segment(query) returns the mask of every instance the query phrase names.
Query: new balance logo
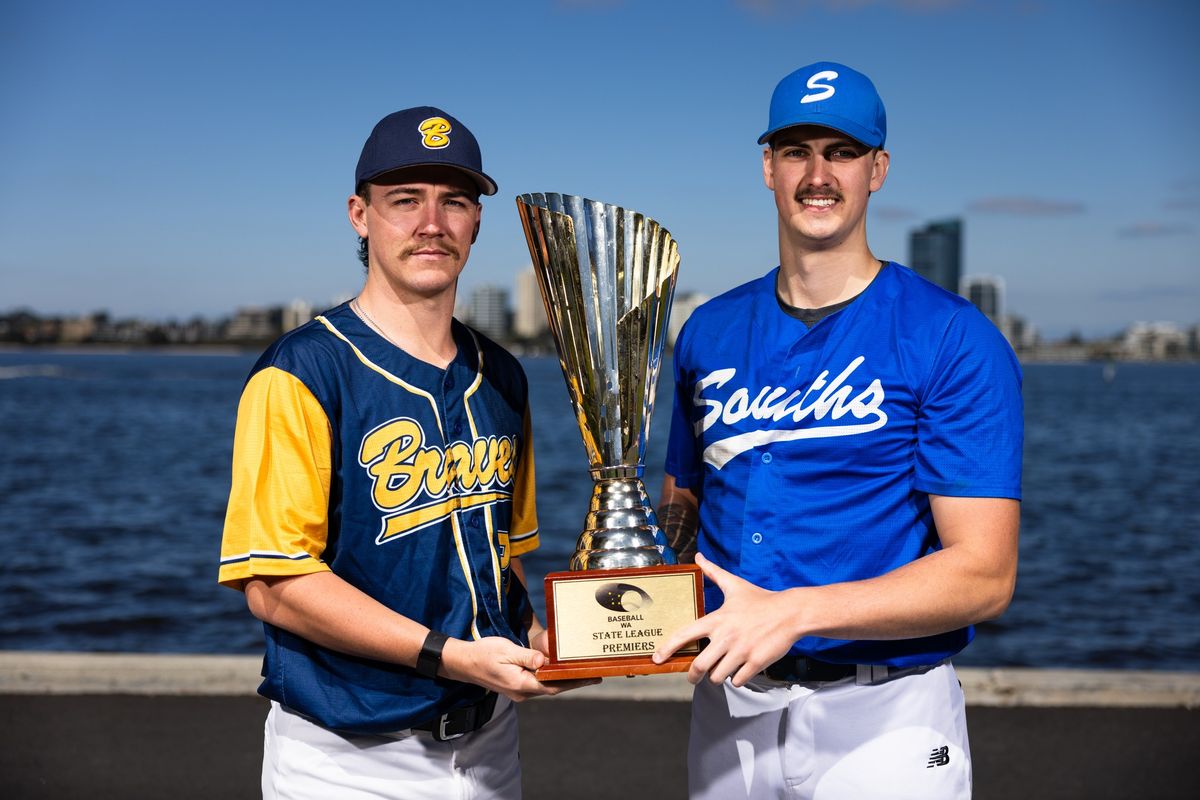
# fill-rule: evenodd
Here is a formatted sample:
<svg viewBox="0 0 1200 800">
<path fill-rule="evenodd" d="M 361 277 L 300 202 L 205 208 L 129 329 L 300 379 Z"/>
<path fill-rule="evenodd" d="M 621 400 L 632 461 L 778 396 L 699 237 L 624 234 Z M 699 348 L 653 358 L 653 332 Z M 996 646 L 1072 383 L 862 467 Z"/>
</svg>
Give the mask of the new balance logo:
<svg viewBox="0 0 1200 800">
<path fill-rule="evenodd" d="M 933 749 L 931 753 L 927 764 L 927 768 L 939 767 L 948 765 L 950 761 L 948 746 L 941 746 L 943 747 Z"/>
</svg>

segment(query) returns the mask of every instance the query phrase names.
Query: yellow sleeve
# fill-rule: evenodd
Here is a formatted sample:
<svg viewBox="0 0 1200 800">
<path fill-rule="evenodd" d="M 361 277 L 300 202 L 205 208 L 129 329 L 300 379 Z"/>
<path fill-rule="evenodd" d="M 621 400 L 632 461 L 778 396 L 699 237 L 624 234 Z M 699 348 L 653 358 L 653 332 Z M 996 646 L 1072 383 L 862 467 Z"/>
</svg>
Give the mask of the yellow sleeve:
<svg viewBox="0 0 1200 800">
<path fill-rule="evenodd" d="M 234 441 L 232 484 L 223 533 L 218 583 L 242 590 L 247 577 L 297 575 L 329 570 L 321 560 L 328 536 L 328 504 L 331 473 L 331 428 L 322 407 L 306 386 L 294 376 L 273 366 L 256 373 L 247 383 L 239 403 Z"/>
<path fill-rule="evenodd" d="M 521 451 L 513 486 L 513 508 L 509 539 L 512 556 L 518 556 L 536 549 L 539 545 L 538 524 L 536 513 L 536 497 L 534 455 L 531 426 L 528 405 L 524 413 Z"/>
</svg>

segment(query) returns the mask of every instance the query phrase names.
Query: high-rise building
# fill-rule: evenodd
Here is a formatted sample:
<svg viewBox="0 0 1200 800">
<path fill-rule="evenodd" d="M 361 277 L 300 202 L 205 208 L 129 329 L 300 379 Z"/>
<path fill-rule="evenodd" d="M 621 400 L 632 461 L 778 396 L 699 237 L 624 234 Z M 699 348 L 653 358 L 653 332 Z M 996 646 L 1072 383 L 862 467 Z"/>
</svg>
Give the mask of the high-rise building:
<svg viewBox="0 0 1200 800">
<path fill-rule="evenodd" d="M 999 327 L 1004 316 L 1004 303 L 1005 287 L 1003 279 L 995 276 L 985 275 L 973 275 L 963 277 L 961 283 L 961 295 L 967 299 L 995 324 Z"/>
<path fill-rule="evenodd" d="M 509 331 L 508 292 L 502 288 L 484 284 L 474 289 L 470 296 L 467 315 L 472 326 L 490 338 L 497 340 L 507 339 Z"/>
<path fill-rule="evenodd" d="M 531 266 L 516 274 L 516 293 L 514 315 L 514 332 L 518 337 L 532 340 L 548 330 L 548 323 L 541 294 L 533 268 Z"/>
<path fill-rule="evenodd" d="M 930 223 L 922 229 L 911 231 L 909 242 L 909 266 L 920 275 L 950 292 L 958 294 L 962 265 L 962 222 L 959 218 Z"/>
</svg>

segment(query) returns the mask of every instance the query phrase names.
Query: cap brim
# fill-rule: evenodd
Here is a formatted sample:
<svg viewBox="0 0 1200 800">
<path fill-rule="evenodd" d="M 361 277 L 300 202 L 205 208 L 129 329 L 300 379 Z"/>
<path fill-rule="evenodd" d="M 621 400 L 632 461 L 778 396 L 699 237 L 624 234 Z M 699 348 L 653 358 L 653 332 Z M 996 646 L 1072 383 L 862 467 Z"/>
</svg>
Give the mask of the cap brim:
<svg viewBox="0 0 1200 800">
<path fill-rule="evenodd" d="M 813 114 L 801 119 L 792 121 L 768 130 L 759 137 L 758 144 L 762 145 L 767 143 L 770 138 L 780 131 L 794 127 L 810 125 L 828 128 L 849 136 L 859 143 L 871 148 L 878 148 L 883 146 L 883 139 L 875 132 L 870 131 L 846 119 L 832 115 L 818 114 Z"/>
<path fill-rule="evenodd" d="M 432 160 L 405 164 L 400 166 L 384 169 L 362 178 L 359 183 L 370 182 L 383 175 L 406 170 L 412 168 L 428 166 L 439 166 L 454 169 L 468 175 L 478 186 L 482 195 L 489 196 L 495 195 L 498 190 L 497 184 L 488 176 L 484 173 L 469 169 L 456 164 L 451 164 L 441 161 Z"/>
</svg>

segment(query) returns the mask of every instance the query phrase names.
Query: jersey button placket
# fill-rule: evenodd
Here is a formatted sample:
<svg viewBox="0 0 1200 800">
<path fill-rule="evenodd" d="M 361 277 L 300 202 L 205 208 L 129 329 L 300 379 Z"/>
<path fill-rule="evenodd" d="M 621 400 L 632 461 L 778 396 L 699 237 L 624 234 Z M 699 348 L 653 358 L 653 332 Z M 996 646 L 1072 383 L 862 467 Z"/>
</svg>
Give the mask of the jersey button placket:
<svg viewBox="0 0 1200 800">
<path fill-rule="evenodd" d="M 773 468 L 771 464 L 773 457 L 771 453 L 764 450 L 756 450 L 751 453 L 749 460 L 745 467 L 748 472 L 746 483 L 746 508 L 769 508 L 773 504 L 778 503 L 778 497 L 773 495 L 773 484 L 770 478 Z M 762 549 L 765 539 L 761 526 L 768 523 L 764 517 L 747 514 L 742 534 L 742 556 L 741 565 L 744 577 L 753 582 L 763 580 L 767 576 L 763 572 L 770 569 L 769 565 L 764 563 Z"/>
<path fill-rule="evenodd" d="M 761 532 L 756 531 L 752 533 L 750 539 L 753 545 L 760 545 L 763 541 L 763 536 Z M 763 452 L 760 458 L 762 465 L 770 465 L 773 459 L 771 452 Z"/>
<path fill-rule="evenodd" d="M 452 368 L 448 368 L 443 381 L 443 407 L 449 423 L 447 432 L 452 440 L 461 441 L 463 429 L 461 414 L 456 403 L 449 402 L 449 397 L 455 388 L 455 380 L 452 372 Z"/>
<path fill-rule="evenodd" d="M 443 400 L 442 405 L 444 418 L 446 422 L 446 437 L 448 442 L 463 441 L 464 425 L 464 410 L 460 402 L 451 402 L 450 396 L 452 391 L 449 384 L 443 393 Z M 446 382 L 450 384 L 449 377 Z"/>
</svg>

